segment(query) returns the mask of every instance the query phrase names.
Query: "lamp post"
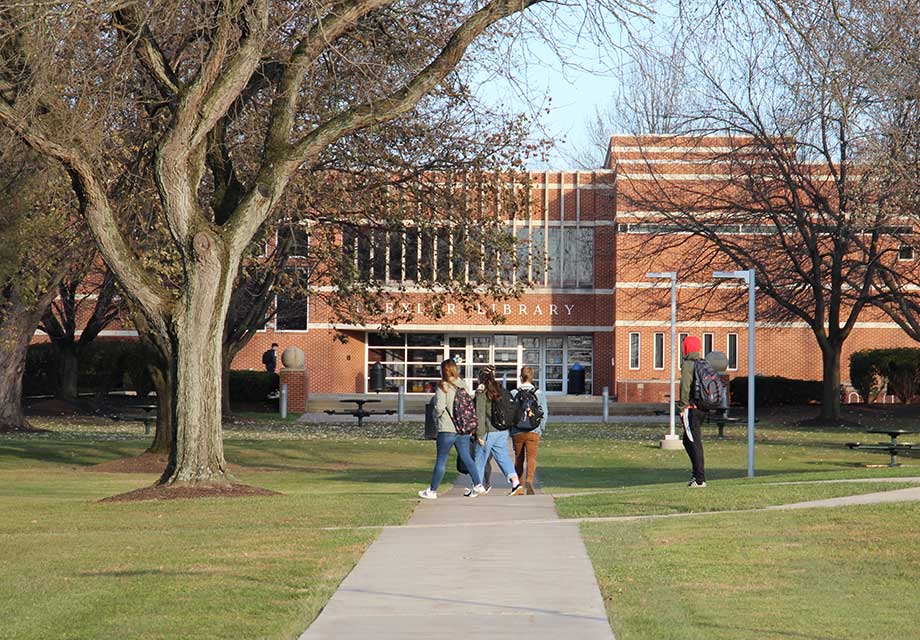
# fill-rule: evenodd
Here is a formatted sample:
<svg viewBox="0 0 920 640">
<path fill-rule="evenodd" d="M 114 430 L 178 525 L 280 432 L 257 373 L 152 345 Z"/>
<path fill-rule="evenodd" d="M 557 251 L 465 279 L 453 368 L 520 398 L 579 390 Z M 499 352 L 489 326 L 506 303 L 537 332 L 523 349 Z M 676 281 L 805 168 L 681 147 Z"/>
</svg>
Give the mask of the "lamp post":
<svg viewBox="0 0 920 640">
<path fill-rule="evenodd" d="M 670 431 L 660 442 L 660 448 L 665 449 L 678 449 L 682 448 L 679 437 L 675 432 L 676 414 L 675 377 L 677 373 L 677 333 L 676 326 L 677 290 L 677 272 L 648 272 L 645 277 L 652 279 L 670 279 L 671 303 L 671 322 L 670 343 L 671 361 L 670 384 Z"/>
<path fill-rule="evenodd" d="M 748 428 L 748 477 L 754 477 L 755 473 L 754 466 L 754 439 L 755 375 L 755 273 L 753 269 L 739 271 L 718 271 L 713 273 L 713 278 L 740 279 L 747 283 L 748 287 L 748 398 Z"/>
</svg>

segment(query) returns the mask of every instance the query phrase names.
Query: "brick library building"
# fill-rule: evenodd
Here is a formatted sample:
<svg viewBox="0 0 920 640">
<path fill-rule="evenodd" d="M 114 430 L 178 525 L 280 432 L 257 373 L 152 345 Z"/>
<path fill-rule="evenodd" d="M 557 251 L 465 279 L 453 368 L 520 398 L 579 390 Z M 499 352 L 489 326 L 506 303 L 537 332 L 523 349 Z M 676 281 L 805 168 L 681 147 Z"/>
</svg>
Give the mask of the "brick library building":
<svg viewBox="0 0 920 640">
<path fill-rule="evenodd" d="M 429 312 L 425 292 L 411 289 L 428 254 L 436 257 L 438 243 L 407 230 L 394 239 L 378 233 L 378 246 L 356 246 L 355 262 L 377 260 L 380 274 L 393 289 L 406 291 L 398 301 L 382 305 L 385 313 L 401 318 L 411 313 L 411 322 L 393 322 L 385 334 L 375 325 L 336 325 L 324 303 L 309 300 L 296 308 L 278 309 L 278 319 L 252 339 L 233 361 L 233 369 L 261 369 L 261 354 L 276 342 L 282 350 L 293 345 L 304 350 L 310 393 L 364 393 L 369 391 L 369 369 L 379 362 L 386 372 L 385 394 L 405 385 L 407 393 L 431 393 L 439 377 L 439 362 L 454 357 L 465 379 L 475 379 L 481 366 L 494 365 L 498 376 L 513 384 L 525 364 L 535 369 L 537 386 L 550 396 L 583 393 L 599 395 L 604 387 L 620 402 L 660 402 L 668 399 L 670 362 L 670 307 L 651 300 L 667 300 L 669 283 L 647 278 L 647 272 L 678 272 L 677 331 L 699 337 L 705 349 L 725 352 L 730 375 L 747 376 L 747 320 L 742 302 L 736 311 L 721 305 L 719 312 L 699 308 L 701 293 L 713 283 L 698 275 L 691 282 L 680 278 L 692 241 L 671 243 L 670 249 L 656 254 L 643 251 L 662 230 L 654 228 L 655 211 L 639 210 L 627 192 L 664 177 L 716 188 L 721 177 L 698 161 L 710 150 L 717 153 L 719 140 L 645 136 L 612 137 L 604 169 L 592 171 L 544 171 L 529 174 L 530 206 L 508 223 L 518 246 L 547 258 L 544 269 L 537 260 L 525 261 L 529 286 L 517 300 L 497 302 L 483 301 L 470 310 L 447 301 L 435 319 Z M 756 322 L 755 374 L 817 380 L 822 376 L 822 358 L 816 339 L 806 322 Z M 862 312 L 843 349 L 840 378 L 847 392 L 843 401 L 859 400 L 849 389 L 848 355 L 860 349 L 911 346 L 914 342 L 886 316 L 870 308 Z M 570 388 L 569 371 L 577 365 L 584 371 L 584 388 Z M 913 261 L 913 250 L 908 246 L 898 257 Z M 738 229 L 720 229 L 720 233 L 751 233 L 740 225 Z M 506 321 L 494 325 L 489 316 L 500 313 Z M 386 246 L 403 247 L 399 252 L 387 251 Z"/>
</svg>

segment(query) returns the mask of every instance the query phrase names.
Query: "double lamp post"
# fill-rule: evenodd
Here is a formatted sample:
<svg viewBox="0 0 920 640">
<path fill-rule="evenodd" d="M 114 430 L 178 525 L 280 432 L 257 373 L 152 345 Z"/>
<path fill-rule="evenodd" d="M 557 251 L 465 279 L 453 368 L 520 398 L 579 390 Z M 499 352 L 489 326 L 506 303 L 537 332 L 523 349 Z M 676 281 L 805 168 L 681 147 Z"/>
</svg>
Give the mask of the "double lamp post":
<svg viewBox="0 0 920 640">
<path fill-rule="evenodd" d="M 721 279 L 740 279 L 748 285 L 748 381 L 747 408 L 748 461 L 747 477 L 754 477 L 755 389 L 755 271 L 752 269 L 739 271 L 715 271 L 712 278 Z M 678 375 L 676 310 L 677 306 L 677 272 L 650 272 L 645 275 L 651 279 L 670 279 L 671 310 L 670 333 L 671 366 L 670 381 L 670 430 L 659 443 L 663 449 L 674 449 L 681 448 L 679 437 L 676 433 L 676 379 Z"/>
</svg>

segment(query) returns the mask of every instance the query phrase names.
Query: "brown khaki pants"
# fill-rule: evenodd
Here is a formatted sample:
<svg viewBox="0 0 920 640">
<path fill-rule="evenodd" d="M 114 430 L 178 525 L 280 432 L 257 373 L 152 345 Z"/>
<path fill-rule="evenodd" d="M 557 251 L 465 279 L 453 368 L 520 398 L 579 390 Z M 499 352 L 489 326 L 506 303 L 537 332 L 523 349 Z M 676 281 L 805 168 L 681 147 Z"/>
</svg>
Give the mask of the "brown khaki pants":
<svg viewBox="0 0 920 640">
<path fill-rule="evenodd" d="M 530 432 L 531 433 L 520 433 L 512 436 L 514 450 L 515 452 L 515 469 L 520 481 L 524 482 L 528 490 L 533 488 L 534 477 L 536 468 L 539 444 L 541 436 L 538 434 Z M 526 459 L 526 477 L 524 471 L 525 457 Z"/>
</svg>

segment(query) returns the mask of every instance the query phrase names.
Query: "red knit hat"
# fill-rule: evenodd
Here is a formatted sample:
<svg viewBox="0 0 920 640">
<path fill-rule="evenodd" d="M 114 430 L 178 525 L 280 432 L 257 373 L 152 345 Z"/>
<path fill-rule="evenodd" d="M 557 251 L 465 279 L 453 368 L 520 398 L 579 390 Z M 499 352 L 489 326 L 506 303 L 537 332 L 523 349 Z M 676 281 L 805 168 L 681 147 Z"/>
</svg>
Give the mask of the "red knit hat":
<svg viewBox="0 0 920 640">
<path fill-rule="evenodd" d="M 685 358 L 689 354 L 695 352 L 701 352 L 701 344 L 699 338 L 692 336 L 687 336 L 682 343 L 682 354 Z"/>
</svg>

